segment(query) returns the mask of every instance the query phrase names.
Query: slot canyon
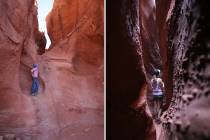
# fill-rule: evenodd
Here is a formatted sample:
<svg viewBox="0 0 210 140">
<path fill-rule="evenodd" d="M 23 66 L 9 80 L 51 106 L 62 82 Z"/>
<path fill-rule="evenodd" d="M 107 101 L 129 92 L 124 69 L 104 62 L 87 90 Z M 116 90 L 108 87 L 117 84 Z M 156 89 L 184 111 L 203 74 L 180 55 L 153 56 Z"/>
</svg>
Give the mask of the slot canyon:
<svg viewBox="0 0 210 140">
<path fill-rule="evenodd" d="M 200 140 L 206 140 L 210 139 L 210 124 L 208 123 L 210 119 L 210 33 L 210 20 L 209 16 L 210 10 L 210 1 L 198 0 L 120 0 L 122 1 L 113 0 L 107 2 L 107 82 L 107 139 L 112 140 Z M 151 90 L 149 84 L 153 73 L 154 67 L 160 69 L 162 74 L 162 78 L 165 84 L 165 91 L 166 104 L 162 106 L 161 123 L 157 124 L 153 119 L 152 114 L 153 107 Z"/>
<path fill-rule="evenodd" d="M 45 50 L 46 40 L 44 34 L 38 30 L 37 7 L 34 0 L 1 0 L 0 3 L 0 94 L 0 140 L 70 140 L 102 140 L 104 137 L 104 98 L 103 92 L 104 88 L 104 44 L 104 2 L 101 0 L 85 0 L 81 1 L 75 0 L 54 0 L 53 8 L 46 18 L 48 33 L 52 43 L 49 50 Z M 39 68 L 39 74 L 40 88 L 37 96 L 30 96 L 32 82 L 31 69 L 33 63 L 37 63 Z"/>
</svg>

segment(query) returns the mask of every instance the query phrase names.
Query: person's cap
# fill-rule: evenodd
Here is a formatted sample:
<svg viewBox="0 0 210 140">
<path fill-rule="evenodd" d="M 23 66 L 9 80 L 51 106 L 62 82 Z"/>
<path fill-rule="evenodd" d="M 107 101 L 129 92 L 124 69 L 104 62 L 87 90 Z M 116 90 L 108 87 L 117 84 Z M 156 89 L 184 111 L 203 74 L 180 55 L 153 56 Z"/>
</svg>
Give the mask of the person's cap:
<svg viewBox="0 0 210 140">
<path fill-rule="evenodd" d="M 34 68 L 38 67 L 38 64 L 33 64 L 32 67 Z"/>
<path fill-rule="evenodd" d="M 155 69 L 154 71 L 154 75 L 160 75 L 160 69 Z"/>
</svg>

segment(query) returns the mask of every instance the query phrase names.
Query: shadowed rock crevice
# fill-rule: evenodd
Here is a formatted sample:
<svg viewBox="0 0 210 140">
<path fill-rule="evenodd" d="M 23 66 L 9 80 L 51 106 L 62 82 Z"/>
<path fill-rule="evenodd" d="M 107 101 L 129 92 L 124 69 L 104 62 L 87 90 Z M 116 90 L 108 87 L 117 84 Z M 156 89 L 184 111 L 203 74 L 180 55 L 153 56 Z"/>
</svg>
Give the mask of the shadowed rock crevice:
<svg viewBox="0 0 210 140">
<path fill-rule="evenodd" d="M 38 47 L 38 54 L 41 55 L 45 53 L 46 42 L 46 38 L 44 32 L 38 32 L 35 36 L 35 41 Z"/>
</svg>

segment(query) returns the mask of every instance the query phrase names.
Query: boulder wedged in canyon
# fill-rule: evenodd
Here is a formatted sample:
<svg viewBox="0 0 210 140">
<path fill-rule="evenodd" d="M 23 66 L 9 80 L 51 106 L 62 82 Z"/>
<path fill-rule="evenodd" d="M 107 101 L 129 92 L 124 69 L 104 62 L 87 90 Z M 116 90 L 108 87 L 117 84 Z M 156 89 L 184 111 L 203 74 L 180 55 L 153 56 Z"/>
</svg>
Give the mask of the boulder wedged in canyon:
<svg viewBox="0 0 210 140">
<path fill-rule="evenodd" d="M 37 8 L 32 0 L 21 0 L 15 1 L 9 0 L 0 2 L 1 13 L 0 22 L 0 41 L 1 45 L 0 58 L 1 77 L 0 84 L 1 95 L 0 112 L 0 135 L 6 138 L 9 134 L 22 139 L 41 140 L 48 140 L 83 139 L 98 140 L 103 139 L 103 100 L 103 41 L 103 1 L 90 0 L 83 3 L 77 3 L 78 1 L 71 1 L 65 0 L 61 1 L 54 1 L 54 7 L 48 17 L 47 21 L 50 38 L 53 43 L 50 49 L 44 53 L 43 47 L 46 41 L 42 34 L 38 32 L 37 17 Z M 30 70 L 33 63 L 39 63 L 39 72 L 40 85 L 39 94 L 34 97 L 29 95 L 32 81 Z M 65 30 L 68 34 L 63 35 L 64 30 L 57 30 L 64 26 L 68 26 Z M 57 20 L 57 15 L 63 19 Z M 77 12 L 70 10 L 76 8 Z M 81 21 L 74 19 L 83 19 Z M 64 25 L 60 24 L 61 21 Z M 65 9 L 63 13 L 62 9 Z"/>
</svg>

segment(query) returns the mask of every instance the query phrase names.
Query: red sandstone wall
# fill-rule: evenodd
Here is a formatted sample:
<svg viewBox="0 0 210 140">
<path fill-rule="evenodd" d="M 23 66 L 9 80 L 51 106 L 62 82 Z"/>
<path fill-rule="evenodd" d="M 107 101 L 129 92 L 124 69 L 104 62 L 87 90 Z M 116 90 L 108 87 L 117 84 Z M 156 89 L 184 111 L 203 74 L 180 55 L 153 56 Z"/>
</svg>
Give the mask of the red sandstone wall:
<svg viewBox="0 0 210 140">
<path fill-rule="evenodd" d="M 0 121 L 2 131 L 8 127 L 12 128 L 21 127 L 27 127 L 31 126 L 35 123 L 34 118 L 34 109 L 31 100 L 26 97 L 22 92 L 22 78 L 20 75 L 22 71 L 22 65 L 26 65 L 27 67 L 36 60 L 36 46 L 33 39 L 33 25 L 34 11 L 33 0 L 17 0 L 15 3 L 12 0 L 0 1 L 0 14 L 1 12 L 0 21 L 0 59 L 0 73 L 1 77 L 0 84 L 0 110 L 1 114 Z M 27 87 L 28 83 L 24 86 Z"/>
<path fill-rule="evenodd" d="M 1 49 L 0 54 L 0 72 L 0 97 L 0 134 L 6 138 L 8 133 L 12 137 L 18 137 L 22 139 L 41 140 L 63 140 L 67 138 L 72 139 L 84 139 L 98 140 L 103 139 L 103 70 L 103 1 L 96 1 L 96 0 L 80 2 L 81 1 L 55 1 L 52 12 L 48 17 L 48 28 L 51 39 L 53 48 L 39 57 L 40 47 L 42 52 L 45 41 L 44 37 L 37 31 L 38 27 L 37 20 L 37 9 L 34 5 L 34 1 L 30 0 L 18 0 L 16 1 L 8 0 L 0 2 L 0 45 Z M 39 64 L 39 73 L 40 87 L 38 95 L 35 97 L 30 96 L 31 78 L 30 67 L 35 62 Z M 58 20 L 58 16 L 63 18 Z M 63 31 L 59 29 L 65 27 Z"/>
</svg>

